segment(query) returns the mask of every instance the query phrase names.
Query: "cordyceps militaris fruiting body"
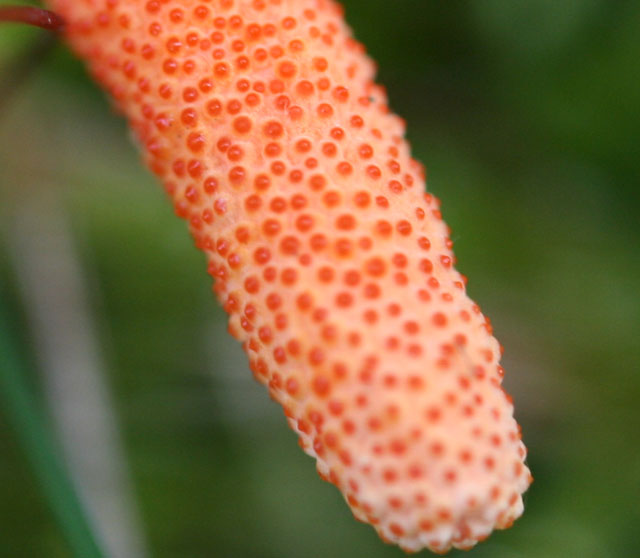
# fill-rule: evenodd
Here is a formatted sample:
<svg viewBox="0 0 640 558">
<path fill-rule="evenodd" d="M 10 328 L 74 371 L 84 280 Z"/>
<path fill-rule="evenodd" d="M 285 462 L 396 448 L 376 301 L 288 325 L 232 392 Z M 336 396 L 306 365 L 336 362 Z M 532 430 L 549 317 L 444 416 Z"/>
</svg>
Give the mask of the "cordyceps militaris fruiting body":
<svg viewBox="0 0 640 558">
<path fill-rule="evenodd" d="M 340 5 L 330 0 L 51 0 L 47 3 L 66 20 L 65 37 L 126 116 L 141 143 L 149 168 L 161 179 L 178 215 L 187 220 L 197 246 L 206 254 L 216 293 L 229 315 L 229 329 L 244 345 L 253 373 L 281 405 L 304 450 L 316 459 L 320 475 L 339 487 L 355 516 L 406 550 L 469 548 L 496 528 L 507 528 L 523 511 L 522 494 L 532 482 L 510 398 L 501 387 L 500 347 L 479 307 L 465 295 L 465 280 L 454 268 L 453 247 L 436 198 L 426 193 L 422 167 L 411 158 L 402 120 L 388 111 L 384 90 L 373 82 L 374 66 L 345 23 Z"/>
</svg>

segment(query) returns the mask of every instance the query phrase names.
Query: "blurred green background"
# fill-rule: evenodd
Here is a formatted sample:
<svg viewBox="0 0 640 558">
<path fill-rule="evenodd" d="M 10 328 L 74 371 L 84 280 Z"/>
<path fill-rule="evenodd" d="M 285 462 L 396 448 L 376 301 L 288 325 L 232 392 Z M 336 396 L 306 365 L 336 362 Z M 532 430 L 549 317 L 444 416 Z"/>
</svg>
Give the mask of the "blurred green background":
<svg viewBox="0 0 640 558">
<path fill-rule="evenodd" d="M 470 277 L 469 292 L 492 319 L 497 336 L 505 347 L 506 389 L 513 394 L 535 481 L 526 498 L 526 512 L 511 530 L 497 533 L 466 555 L 472 558 L 635 557 L 640 547 L 640 217 L 640 2 L 620 0 L 515 1 L 347 0 L 347 19 L 379 65 L 379 80 L 387 86 L 393 109 L 407 119 L 415 156 L 427 165 L 430 189 L 443 200 L 443 215 L 453 230 L 460 270 Z M 225 333 L 225 316 L 212 298 L 203 260 L 158 186 L 142 166 L 125 126 L 67 51 L 60 45 L 12 95 L 0 99 L 0 300 L 11 326 L 2 333 L 23 361 L 31 388 L 45 407 L 42 365 L 29 302 L 40 283 L 23 284 L 24 262 L 37 268 L 40 220 L 23 217 L 32 204 L 53 208 L 88 296 L 85 302 L 122 442 L 147 555 L 160 558 L 239 557 L 255 558 L 400 557 L 403 552 L 383 544 L 369 527 L 355 522 L 336 489 L 318 480 L 313 461 L 301 452 L 279 409 L 253 380 L 240 350 Z M 69 550 L 4 412 L 0 412 L 0 557 L 67 557 Z M 7 86 L 14 78 L 12 63 L 44 33 L 9 25 L 0 27 L 0 83 Z M 50 280 L 44 268 L 38 280 L 43 286 Z M 53 311 L 64 313 L 61 300 L 54 300 Z"/>
</svg>

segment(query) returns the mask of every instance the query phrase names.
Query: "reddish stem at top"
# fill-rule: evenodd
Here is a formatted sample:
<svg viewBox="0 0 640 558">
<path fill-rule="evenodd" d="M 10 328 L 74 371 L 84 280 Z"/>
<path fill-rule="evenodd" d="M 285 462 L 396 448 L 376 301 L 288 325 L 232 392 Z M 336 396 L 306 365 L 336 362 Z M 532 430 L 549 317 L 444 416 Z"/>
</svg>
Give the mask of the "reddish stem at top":
<svg viewBox="0 0 640 558">
<path fill-rule="evenodd" d="M 52 31 L 60 31 L 64 25 L 62 18 L 53 12 L 46 10 L 29 6 L 2 6 L 0 9 L 0 22 L 11 22 L 24 23 Z"/>
</svg>

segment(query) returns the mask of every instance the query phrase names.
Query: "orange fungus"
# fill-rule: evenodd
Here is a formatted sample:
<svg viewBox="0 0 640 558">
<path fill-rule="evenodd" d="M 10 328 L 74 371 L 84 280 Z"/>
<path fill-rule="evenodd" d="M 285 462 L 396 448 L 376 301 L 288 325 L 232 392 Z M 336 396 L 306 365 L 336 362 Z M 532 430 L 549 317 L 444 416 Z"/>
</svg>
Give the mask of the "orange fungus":
<svg viewBox="0 0 640 558">
<path fill-rule="evenodd" d="M 338 487 L 357 518 L 373 525 L 382 538 L 410 551 L 472 547 L 496 528 L 507 528 L 523 511 L 522 494 L 532 481 L 510 398 L 501 387 L 500 347 L 486 318 L 465 293 L 465 280 L 454 268 L 452 245 L 435 196 L 425 193 L 424 169 L 411 158 L 402 120 L 388 110 L 384 90 L 373 82 L 374 66 L 345 23 L 340 5 L 330 0 L 51 0 L 47 3 L 66 20 L 65 37 L 124 113 L 141 142 L 148 165 L 164 184 L 178 215 L 186 220 L 197 245 L 206 255 L 217 295 L 229 315 L 229 331 L 243 343 L 254 375 L 283 407 L 304 451 L 315 458 L 320 475 Z"/>
</svg>

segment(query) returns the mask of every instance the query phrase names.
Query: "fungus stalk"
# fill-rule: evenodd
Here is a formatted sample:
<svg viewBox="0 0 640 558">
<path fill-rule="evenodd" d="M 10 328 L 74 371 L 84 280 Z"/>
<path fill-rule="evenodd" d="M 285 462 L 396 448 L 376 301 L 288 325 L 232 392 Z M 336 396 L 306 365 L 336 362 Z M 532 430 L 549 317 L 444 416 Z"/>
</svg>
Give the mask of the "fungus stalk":
<svg viewBox="0 0 640 558">
<path fill-rule="evenodd" d="M 63 22 L 59 16 L 55 13 L 50 11 L 29 6 L 0 6 L 0 22 L 6 22 L 23 23 L 52 31 L 60 31 L 63 27 Z"/>
<path fill-rule="evenodd" d="M 304 451 L 316 459 L 319 474 L 339 488 L 357 519 L 370 523 L 382 537 L 408 551 L 470 548 L 497 528 L 507 528 L 523 511 L 522 494 L 532 482 L 510 397 L 502 390 L 501 347 L 493 336 L 490 322 L 465 292 L 465 278 L 457 272 L 448 229 L 441 217 L 438 199 L 426 192 L 423 168 L 411 157 L 402 120 L 388 110 L 384 89 L 374 83 L 374 66 L 346 25 L 341 7 L 332 0 L 48 0 L 47 4 L 66 20 L 65 38 L 126 117 L 139 139 L 148 167 L 161 180 L 179 216 L 186 220 L 197 247 L 205 253 L 217 296 L 229 315 L 229 332 L 243 343 L 254 375 L 281 406 Z"/>
</svg>

